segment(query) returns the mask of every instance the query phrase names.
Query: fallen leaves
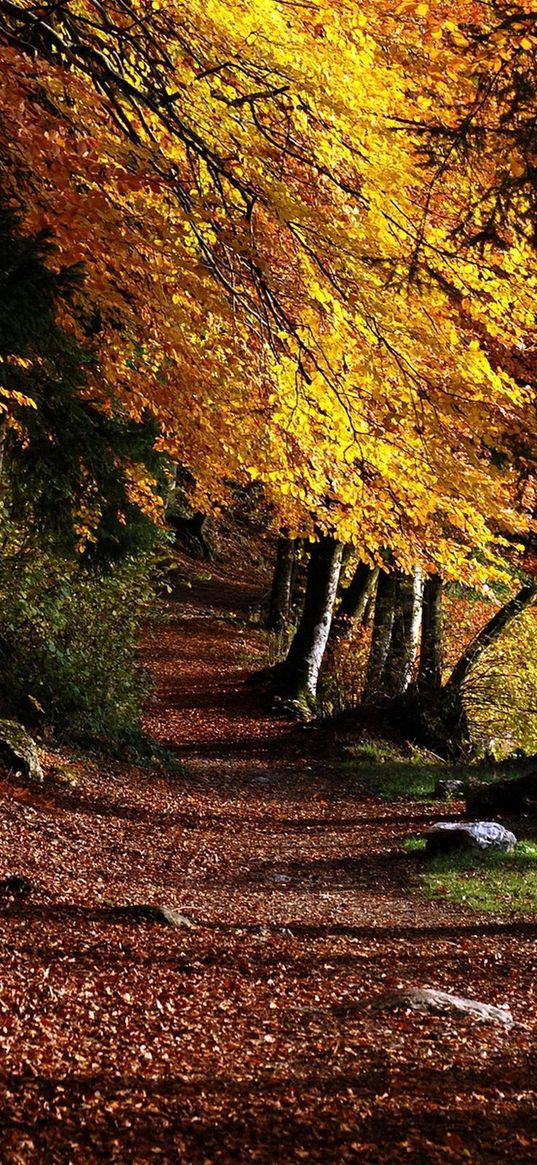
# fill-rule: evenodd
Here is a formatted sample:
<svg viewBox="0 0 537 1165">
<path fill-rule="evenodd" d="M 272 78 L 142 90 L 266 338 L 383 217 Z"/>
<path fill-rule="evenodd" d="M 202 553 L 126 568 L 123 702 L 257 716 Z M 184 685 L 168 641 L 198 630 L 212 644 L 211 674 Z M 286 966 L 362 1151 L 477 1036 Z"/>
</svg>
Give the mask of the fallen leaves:
<svg viewBox="0 0 537 1165">
<path fill-rule="evenodd" d="M 535 1118 L 532 1034 L 535 1023 L 534 932 L 439 903 L 417 902 L 407 887 L 408 863 L 399 843 L 426 810 L 362 800 L 330 771 L 330 757 L 307 755 L 308 741 L 280 721 L 275 724 L 240 686 L 234 627 L 193 608 L 183 622 L 181 606 L 172 606 L 172 618 L 149 648 L 161 694 L 151 714 L 162 739 L 174 740 L 188 768 L 183 775 L 152 774 L 89 760 L 77 769 L 77 786 L 53 785 L 28 797 L 6 779 L 0 809 L 0 874 L 29 877 L 33 895 L 0 907 L 1 1158 L 6 1165 L 180 1162 L 186 1165 L 273 1165 L 273 1161 L 377 1165 L 419 1160 L 430 1163 L 532 1161 Z M 418 983 L 509 1005 L 522 1025 L 507 1032 L 454 1017 L 364 1014 L 356 1005 L 368 997 Z M 231 604 L 237 591 L 217 577 L 203 588 L 205 605 Z M 166 925 L 136 907 L 159 902 L 195 925 Z M 246 625 L 243 641 L 260 635 Z"/>
</svg>

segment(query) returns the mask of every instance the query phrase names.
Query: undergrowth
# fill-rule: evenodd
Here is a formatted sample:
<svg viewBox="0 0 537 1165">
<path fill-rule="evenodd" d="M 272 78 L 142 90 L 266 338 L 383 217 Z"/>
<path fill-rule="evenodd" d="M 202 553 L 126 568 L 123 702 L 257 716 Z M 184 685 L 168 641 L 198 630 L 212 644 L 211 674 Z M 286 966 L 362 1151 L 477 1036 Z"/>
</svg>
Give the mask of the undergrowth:
<svg viewBox="0 0 537 1165">
<path fill-rule="evenodd" d="M 48 725 L 65 738 L 108 748 L 128 748 L 131 754 L 147 754 L 150 747 L 143 734 L 140 718 L 150 690 L 150 678 L 137 657 L 142 630 L 149 613 L 156 609 L 151 564 L 143 557 L 127 559 L 107 572 L 84 568 L 75 562 L 62 560 L 34 545 L 21 545 L 5 549 L 0 566 L 0 654 L 2 696 L 10 711 L 32 726 Z"/>
</svg>

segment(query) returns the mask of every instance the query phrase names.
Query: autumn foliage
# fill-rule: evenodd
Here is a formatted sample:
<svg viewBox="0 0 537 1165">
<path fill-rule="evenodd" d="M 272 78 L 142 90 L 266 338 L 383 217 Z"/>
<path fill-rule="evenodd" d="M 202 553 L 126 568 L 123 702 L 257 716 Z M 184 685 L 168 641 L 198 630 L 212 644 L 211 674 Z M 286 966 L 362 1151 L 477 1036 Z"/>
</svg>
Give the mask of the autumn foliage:
<svg viewBox="0 0 537 1165">
<path fill-rule="evenodd" d="M 47 778 L 37 788 L 0 765 L 1 1139 L 7 1165 L 184 1160 L 185 1165 L 264 1163 L 531 1162 L 532 997 L 536 850 L 525 815 L 507 851 L 448 857 L 424 876 L 427 827 L 464 813 L 464 801 L 427 803 L 438 777 L 461 775 L 487 778 L 537 749 L 536 488 L 537 11 L 510 0 L 117 0 L 0 0 L 0 725 L 15 718 L 36 736 Z M 416 1014 L 393 1003 L 393 991 L 429 986 L 513 1008 L 513 1026 L 474 1026 L 458 1012 Z"/>
<path fill-rule="evenodd" d="M 492 177 L 489 151 L 471 165 L 453 151 L 438 175 L 424 162 L 423 125 L 432 131 L 465 109 L 475 82 L 475 64 L 461 55 L 463 10 L 446 20 L 445 5 L 403 4 L 390 16 L 378 5 L 317 4 L 314 10 L 269 2 L 196 4 L 83 0 L 39 7 L 26 2 L 0 3 L 3 85 L 0 121 L 0 152 L 4 190 L 23 213 L 28 230 L 52 229 L 64 264 L 83 263 L 88 279 L 69 320 L 75 332 L 91 330 L 99 342 L 99 381 L 137 417 L 148 408 L 159 418 L 164 446 L 194 474 L 199 502 L 211 507 L 225 500 L 227 481 L 261 481 L 277 522 L 309 534 L 317 526 L 359 545 L 372 561 L 389 545 L 402 566 L 419 561 L 455 576 L 479 577 L 497 554 L 502 533 L 522 528 L 512 448 L 534 424 L 533 387 L 513 369 L 513 356 L 531 344 L 534 286 L 531 245 L 524 237 L 459 246 L 455 236 L 463 202 Z M 481 12 L 489 27 L 495 13 L 484 4 Z"/>
<path fill-rule="evenodd" d="M 65 0 L 52 6 L 0 0 L 0 165 L 3 196 L 29 238 L 52 237 L 51 272 L 82 271 L 85 277 L 61 303 L 58 325 L 92 356 L 85 371 L 86 393 L 105 418 L 118 413 L 136 424 L 153 424 L 157 444 L 189 483 L 190 501 L 199 512 L 219 512 L 235 488 L 256 484 L 272 528 L 293 537 L 335 537 L 370 567 L 433 574 L 481 588 L 531 569 L 534 502 L 535 392 L 533 361 L 536 275 L 531 126 L 536 47 L 533 16 L 508 3 L 400 3 L 392 13 L 375 0 L 358 6 L 323 0 L 311 7 L 265 0 L 183 4 L 177 0 Z M 160 522 L 151 472 L 134 458 L 129 467 L 129 500 Z M 3 398 L 8 433 L 38 401 L 17 397 L 7 379 Z M 82 527 L 91 539 L 92 513 L 80 512 Z"/>
</svg>

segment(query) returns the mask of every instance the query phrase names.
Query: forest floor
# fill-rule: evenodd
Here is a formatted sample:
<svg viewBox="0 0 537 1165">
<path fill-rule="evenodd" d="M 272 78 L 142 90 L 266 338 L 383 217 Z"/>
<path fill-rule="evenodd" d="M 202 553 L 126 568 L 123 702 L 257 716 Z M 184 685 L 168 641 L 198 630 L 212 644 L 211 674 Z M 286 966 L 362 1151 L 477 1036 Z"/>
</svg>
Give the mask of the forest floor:
<svg viewBox="0 0 537 1165">
<path fill-rule="evenodd" d="M 536 919 L 476 914 L 460 906 L 424 900 L 415 894 L 415 864 L 401 844 L 438 818 L 461 810 L 404 799 L 386 803 L 361 790 L 326 733 L 272 718 L 244 679 L 264 650 L 262 634 L 247 615 L 257 589 L 234 572 L 210 567 L 173 597 L 168 620 L 153 631 L 146 650 L 157 681 L 157 696 L 148 718 L 150 730 L 177 753 L 183 771 L 166 774 L 93 758 L 74 762 L 77 784 L 51 779 L 42 791 L 30 790 L 5 775 L 0 784 L 0 875 L 27 875 L 34 887 L 26 901 L 0 904 L 0 1161 L 5 1165 L 91 1165 L 95 1162 L 140 1165 L 154 1161 L 183 1165 L 440 1163 L 534 1162 L 537 1127 L 533 1041 L 536 1023 Z M 512 1029 L 468 1020 L 398 1013 L 373 1015 L 355 1005 L 403 985 L 436 987 L 512 1008 L 516 1022 Z M 175 928 L 131 916 L 126 906 L 156 902 L 181 911 L 191 923 Z"/>
</svg>

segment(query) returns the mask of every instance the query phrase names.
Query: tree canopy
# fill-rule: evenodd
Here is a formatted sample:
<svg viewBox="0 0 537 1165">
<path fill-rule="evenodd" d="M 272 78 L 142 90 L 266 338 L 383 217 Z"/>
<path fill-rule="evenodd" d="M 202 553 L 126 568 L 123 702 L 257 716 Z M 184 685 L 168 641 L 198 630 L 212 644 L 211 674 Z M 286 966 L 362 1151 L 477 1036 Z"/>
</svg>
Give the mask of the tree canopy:
<svg viewBox="0 0 537 1165">
<path fill-rule="evenodd" d="M 527 450 L 535 425 L 534 391 L 525 356 L 532 343 L 535 285 L 530 237 L 463 237 L 469 206 L 487 188 L 493 198 L 493 146 L 467 153 L 460 126 L 479 126 L 482 78 L 494 44 L 503 76 L 513 64 L 513 82 L 486 92 L 500 119 L 525 120 L 512 106 L 521 64 L 534 51 L 523 19 L 516 28 L 517 53 L 493 31 L 502 17 L 492 5 L 402 4 L 392 16 L 372 1 L 359 7 L 325 0 L 312 6 L 257 0 L 254 4 L 76 0 L 40 6 L 3 0 L 0 4 L 0 42 L 6 81 L 0 101 L 0 160 L 4 189 L 31 231 L 53 230 L 62 265 L 83 264 L 88 278 L 66 315 L 75 335 L 91 332 L 100 346 L 96 387 L 105 400 L 112 392 L 134 418 L 150 409 L 162 427 L 162 443 L 195 477 L 198 503 L 206 508 L 223 501 L 229 482 L 259 481 L 273 509 L 275 523 L 309 535 L 317 528 L 359 544 L 370 561 L 381 561 L 387 546 L 403 568 L 419 562 L 457 577 L 488 578 L 505 544 L 527 524 L 527 508 L 520 503 L 532 465 Z M 510 153 L 511 180 L 520 185 L 522 160 L 519 144 Z"/>
</svg>

